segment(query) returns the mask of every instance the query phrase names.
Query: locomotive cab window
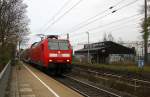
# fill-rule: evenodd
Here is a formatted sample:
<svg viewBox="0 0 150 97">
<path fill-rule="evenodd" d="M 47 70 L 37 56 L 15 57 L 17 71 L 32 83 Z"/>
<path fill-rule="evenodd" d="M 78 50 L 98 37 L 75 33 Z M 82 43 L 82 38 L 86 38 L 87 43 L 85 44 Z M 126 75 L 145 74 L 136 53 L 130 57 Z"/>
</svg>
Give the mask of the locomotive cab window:
<svg viewBox="0 0 150 97">
<path fill-rule="evenodd" d="M 69 48 L 69 46 L 68 41 L 64 40 L 49 40 L 48 44 L 48 48 L 52 50 L 68 50 Z"/>
</svg>

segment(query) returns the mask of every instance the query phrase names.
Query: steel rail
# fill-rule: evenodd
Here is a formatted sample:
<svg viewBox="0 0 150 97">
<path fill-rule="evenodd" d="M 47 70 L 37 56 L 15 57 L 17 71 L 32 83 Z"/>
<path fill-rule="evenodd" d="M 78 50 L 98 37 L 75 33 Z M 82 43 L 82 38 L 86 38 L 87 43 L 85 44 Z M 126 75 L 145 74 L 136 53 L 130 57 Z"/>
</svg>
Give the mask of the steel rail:
<svg viewBox="0 0 150 97">
<path fill-rule="evenodd" d="M 66 77 L 78 82 L 86 85 L 96 89 L 104 92 L 112 95 L 116 97 L 123 97 L 117 94 L 104 89 L 94 86 L 85 82 L 79 80 L 66 75 L 63 75 Z"/>
<path fill-rule="evenodd" d="M 93 73 L 106 76 L 110 76 L 119 78 L 123 78 L 123 76 L 109 73 L 102 73 L 88 69 L 89 70 L 85 70 L 80 68 L 79 70 L 80 70 Z M 138 79 L 134 78 L 135 79 L 130 79 L 130 81 L 134 81 L 139 82 L 150 84 L 150 81 Z"/>
</svg>

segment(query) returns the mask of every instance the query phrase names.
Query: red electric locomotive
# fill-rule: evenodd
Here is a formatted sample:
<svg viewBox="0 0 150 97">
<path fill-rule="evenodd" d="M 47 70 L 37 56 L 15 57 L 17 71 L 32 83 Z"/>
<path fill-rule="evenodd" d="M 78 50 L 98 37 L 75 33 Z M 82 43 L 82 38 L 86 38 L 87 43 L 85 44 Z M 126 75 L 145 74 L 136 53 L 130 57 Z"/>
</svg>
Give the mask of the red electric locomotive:
<svg viewBox="0 0 150 97">
<path fill-rule="evenodd" d="M 58 36 L 54 35 L 52 35 L 48 36 L 45 40 L 44 38 L 42 41 L 34 43 L 35 44 L 32 44 L 30 51 L 29 58 L 30 62 L 48 69 L 51 71 L 52 71 L 56 74 L 61 74 L 67 72 L 69 72 L 70 71 L 72 67 L 71 62 L 72 64 L 72 53 L 73 53 L 71 45 L 69 41 L 69 40 L 58 39 Z"/>
</svg>

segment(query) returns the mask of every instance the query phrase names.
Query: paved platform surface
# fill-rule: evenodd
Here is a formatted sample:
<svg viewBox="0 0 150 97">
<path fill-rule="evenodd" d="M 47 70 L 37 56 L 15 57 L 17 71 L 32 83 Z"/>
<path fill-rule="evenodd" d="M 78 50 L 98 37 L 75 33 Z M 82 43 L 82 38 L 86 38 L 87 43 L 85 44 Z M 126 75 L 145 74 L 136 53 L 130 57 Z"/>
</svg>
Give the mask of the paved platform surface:
<svg viewBox="0 0 150 97">
<path fill-rule="evenodd" d="M 12 71 L 10 85 L 10 97 L 83 97 L 83 96 L 74 91 L 60 83 L 53 79 L 49 76 L 34 68 L 28 65 L 23 65 L 17 66 L 12 67 Z"/>
</svg>

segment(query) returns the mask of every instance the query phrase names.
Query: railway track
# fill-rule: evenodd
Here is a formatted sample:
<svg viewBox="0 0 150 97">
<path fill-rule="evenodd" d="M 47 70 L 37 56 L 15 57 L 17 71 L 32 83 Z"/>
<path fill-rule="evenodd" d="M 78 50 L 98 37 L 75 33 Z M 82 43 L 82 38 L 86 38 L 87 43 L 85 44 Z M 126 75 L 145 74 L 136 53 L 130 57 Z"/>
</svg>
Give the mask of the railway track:
<svg viewBox="0 0 150 97">
<path fill-rule="evenodd" d="M 52 77 L 56 80 L 62 83 L 72 89 L 76 91 L 82 95 L 86 97 L 124 97 L 112 92 L 105 89 L 100 88 L 90 84 L 82 81 L 78 79 L 76 79 L 68 75 L 63 75 L 61 78 L 60 76 L 58 77 L 50 75 L 48 74 L 50 73 L 45 72 L 39 68 L 36 69 L 38 69 L 45 73 L 46 74 Z"/>
<path fill-rule="evenodd" d="M 110 91 L 97 87 L 90 84 L 82 81 L 78 79 L 76 79 L 67 75 L 64 75 L 63 78 L 57 78 L 55 79 L 62 83 L 73 89 L 86 97 L 123 97 L 119 95 Z"/>
<path fill-rule="evenodd" d="M 114 89 L 110 87 L 108 87 L 104 85 L 101 86 L 100 84 L 100 87 L 98 83 L 94 83 L 84 79 L 82 79 L 82 75 L 81 77 L 78 69 L 77 71 L 74 67 L 74 70 L 78 72 L 77 75 L 78 76 L 71 75 L 73 74 L 63 75 L 63 77 L 58 77 L 50 75 L 48 74 L 50 73 L 44 72 L 55 79 L 60 82 L 64 84 L 69 87 L 78 92 L 86 97 L 136 97 L 137 95 L 135 96 L 127 92 L 122 91 Z M 88 71 L 88 74 L 85 75 L 90 76 L 88 75 L 92 76 L 90 75 L 95 74 L 94 76 L 99 77 L 102 79 L 106 80 L 108 79 L 97 75 L 101 75 L 98 72 L 86 70 L 85 69 L 84 72 L 87 72 Z M 112 76 L 117 78 L 118 77 L 122 78 L 120 77 L 122 76 L 115 76 L 117 75 L 113 76 L 115 75 Z M 130 84 L 131 87 L 134 87 L 135 85 Z M 107 73 L 106 75 L 104 76 L 108 75 L 106 76 L 110 76 L 111 75 Z M 140 88 L 139 87 L 136 83 L 136 88 Z M 83 73 L 83 70 L 80 69 L 80 71 L 82 71 Z M 138 97 L 142 97 L 144 96 L 140 96 Z M 110 81 L 108 80 L 109 81 L 104 81 L 106 82 Z M 43 71 L 42 69 L 41 71 Z M 89 73 L 91 73 L 93 73 L 91 74 Z M 146 95 L 145 97 L 147 97 Z"/>
<path fill-rule="evenodd" d="M 82 79 L 86 79 L 90 82 L 95 83 L 94 85 L 99 86 L 99 85 L 102 86 L 109 88 L 111 88 L 118 91 L 118 92 L 115 93 L 124 93 L 123 97 L 127 97 L 127 96 L 131 97 L 135 96 L 142 97 L 150 97 L 147 95 L 150 95 L 149 88 L 150 90 L 150 81 L 138 79 L 136 78 L 131 78 L 131 77 L 129 78 L 125 76 L 113 74 L 109 73 L 101 72 L 89 69 L 80 68 L 78 67 L 74 67 L 73 71 L 71 75 L 72 75 L 78 78 L 79 77 L 84 78 Z"/>
<path fill-rule="evenodd" d="M 135 84 L 130 86 L 134 86 L 136 84 L 144 85 L 142 84 L 150 86 L 150 81 L 139 79 L 135 78 L 131 78 L 120 75 L 108 73 L 103 72 L 105 73 L 94 71 L 95 70 L 86 69 L 82 69 L 78 67 L 76 67 L 75 66 L 74 71 L 78 70 L 76 71 L 81 71 L 86 72 L 91 74 L 96 75 L 96 76 L 106 80 L 108 79 L 106 77 L 116 78 L 117 79 L 129 82 L 134 83 L 132 84 Z M 104 77 L 101 77 L 102 76 Z"/>
</svg>

